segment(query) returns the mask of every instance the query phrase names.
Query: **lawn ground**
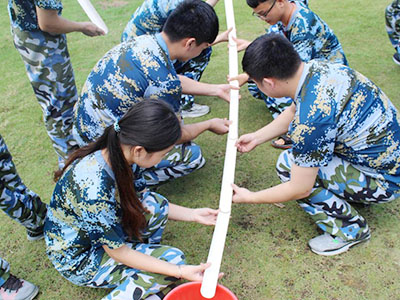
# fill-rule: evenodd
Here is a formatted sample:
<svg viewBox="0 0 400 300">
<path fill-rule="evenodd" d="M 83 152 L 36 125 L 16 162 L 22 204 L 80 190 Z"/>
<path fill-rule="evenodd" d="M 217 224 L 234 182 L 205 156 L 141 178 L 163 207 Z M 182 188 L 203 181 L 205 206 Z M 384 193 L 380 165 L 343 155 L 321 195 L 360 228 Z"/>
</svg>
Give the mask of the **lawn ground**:
<svg viewBox="0 0 400 300">
<path fill-rule="evenodd" d="M 338 257 L 322 257 L 311 253 L 306 244 L 308 240 L 318 234 L 315 225 L 296 203 L 287 203 L 283 209 L 269 205 L 234 205 L 221 270 L 226 273 L 221 282 L 235 293 L 240 300 L 295 299 L 400 299 L 400 224 L 400 203 L 398 200 L 388 204 L 359 209 L 369 222 L 372 232 L 372 240 Z M 56 167 L 56 157 L 44 129 L 41 112 L 26 76 L 21 58 L 13 46 L 5 1 L 0 14 L 0 87 L 0 131 L 12 154 L 18 170 L 26 185 L 39 194 L 45 202 L 49 202 L 53 188 L 52 173 Z M 310 0 L 310 7 L 331 26 L 340 40 L 351 66 L 371 79 L 383 89 L 396 106 L 400 109 L 400 68 L 392 62 L 393 50 L 386 35 L 384 21 L 384 10 L 390 1 L 376 0 Z M 10 261 L 12 273 L 39 285 L 40 293 L 36 299 L 44 300 L 89 299 L 101 299 L 108 291 L 74 286 L 58 274 L 47 259 L 44 242 L 27 242 L 24 229 L 3 214 L 0 218 L 0 256 Z M 188 176 L 162 186 L 158 191 L 172 202 L 192 207 L 218 207 L 226 137 L 205 133 L 195 141 L 202 147 L 207 163 L 204 168 Z M 106 37 L 90 38 L 78 33 L 68 34 L 68 44 L 79 91 L 96 61 L 107 51 L 119 42 L 120 35 L 131 14 L 142 1 L 94 0 L 93 2 L 109 27 L 110 32 Z M 246 155 L 238 155 L 235 182 L 252 190 L 262 189 L 279 183 L 274 167 L 280 151 L 266 144 Z M 196 224 L 169 222 L 162 242 L 183 249 L 189 263 L 196 264 L 207 259 L 213 229 Z M 244 86 L 241 93 L 239 128 L 241 134 L 256 130 L 272 120 L 263 103 L 252 99 Z M 265 24 L 253 17 L 244 0 L 235 0 L 235 14 L 238 36 L 249 39 L 255 38 L 264 32 Z M 228 61 L 226 45 L 217 45 L 214 50 L 211 62 L 202 78 L 203 82 L 216 83 L 225 82 Z M 198 102 L 212 106 L 209 116 L 187 122 L 202 120 L 211 117 L 228 117 L 228 105 L 217 98 L 198 97 Z M 87 20 L 77 1 L 65 0 L 63 16 L 75 20 Z M 223 2 L 216 6 L 222 30 L 226 29 Z"/>
</svg>

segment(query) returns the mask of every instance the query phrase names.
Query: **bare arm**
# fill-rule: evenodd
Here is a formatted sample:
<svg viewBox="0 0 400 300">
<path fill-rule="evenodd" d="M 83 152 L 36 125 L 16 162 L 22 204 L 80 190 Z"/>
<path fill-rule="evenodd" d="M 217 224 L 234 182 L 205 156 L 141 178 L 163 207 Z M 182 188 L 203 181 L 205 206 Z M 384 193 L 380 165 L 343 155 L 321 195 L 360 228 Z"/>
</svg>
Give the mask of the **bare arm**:
<svg viewBox="0 0 400 300">
<path fill-rule="evenodd" d="M 267 189 L 256 192 L 252 192 L 244 188 L 233 185 L 234 191 L 233 202 L 240 203 L 277 203 L 301 199 L 306 197 L 310 194 L 315 182 L 319 168 L 317 167 L 300 167 L 294 164 L 293 163 L 291 170 L 291 177 L 290 181 L 283 183 L 277 185 Z"/>
<path fill-rule="evenodd" d="M 194 139 L 202 133 L 208 130 L 216 134 L 225 134 L 229 131 L 229 127 L 230 121 L 223 119 L 218 118 L 215 118 L 192 124 L 186 124 L 181 127 L 182 131 L 182 135 L 180 140 L 178 140 L 177 144 L 185 143 Z"/>
<path fill-rule="evenodd" d="M 180 221 L 195 222 L 205 225 L 215 225 L 218 213 L 218 211 L 210 208 L 198 208 L 194 209 L 181 206 L 170 203 L 169 206 L 169 211 L 168 218 L 172 220 Z"/>
<path fill-rule="evenodd" d="M 290 124 L 294 117 L 295 113 L 295 104 L 292 105 L 283 111 L 277 118 L 267 125 L 256 131 L 252 133 L 246 134 L 241 136 L 236 143 L 237 148 L 241 152 L 249 152 L 259 145 L 281 135 L 286 133 Z"/>
<path fill-rule="evenodd" d="M 211 84 L 199 82 L 182 75 L 178 75 L 181 82 L 182 88 L 182 92 L 185 94 L 195 95 L 216 96 L 228 102 L 230 101 L 230 89 L 239 89 L 235 87 L 228 84 Z"/>
<path fill-rule="evenodd" d="M 213 7 L 215 7 L 215 6 L 218 2 L 220 0 L 207 0 L 206 3 Z"/>
<path fill-rule="evenodd" d="M 178 278 L 182 278 L 193 281 L 201 281 L 203 277 L 203 273 L 205 269 L 210 265 L 208 264 L 202 264 L 198 266 L 186 265 L 179 266 L 156 258 L 142 253 L 132 249 L 125 245 L 115 249 L 111 249 L 107 246 L 102 246 L 107 254 L 116 261 L 132 268 L 143 270 L 148 272 L 161 274 Z"/>
<path fill-rule="evenodd" d="M 39 26 L 41 30 L 53 34 L 61 34 L 73 32 L 81 32 L 86 35 L 92 36 L 105 35 L 104 31 L 91 22 L 77 22 L 68 20 L 58 15 L 58 10 L 52 10 L 44 9 L 36 7 L 38 22 Z"/>
</svg>

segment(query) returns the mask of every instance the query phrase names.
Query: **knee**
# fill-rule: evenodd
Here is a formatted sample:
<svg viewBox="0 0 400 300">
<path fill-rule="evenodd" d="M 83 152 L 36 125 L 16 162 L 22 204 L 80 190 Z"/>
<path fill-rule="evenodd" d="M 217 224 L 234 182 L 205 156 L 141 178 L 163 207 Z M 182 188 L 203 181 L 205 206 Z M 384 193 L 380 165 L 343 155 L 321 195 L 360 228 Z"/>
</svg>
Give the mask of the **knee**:
<svg viewBox="0 0 400 300">
<path fill-rule="evenodd" d="M 202 154 L 201 147 L 196 144 L 191 142 L 188 146 L 187 144 L 184 153 L 184 157 L 181 159 L 183 160 L 185 164 L 189 164 L 191 168 L 195 169 L 199 169 L 200 168 L 204 165 L 205 161 L 205 160 Z"/>
<path fill-rule="evenodd" d="M 142 203 L 144 207 L 151 215 L 156 216 L 160 216 L 163 218 L 167 218 L 168 216 L 169 208 L 169 204 L 167 199 L 163 196 L 157 193 L 153 192 L 146 192 L 143 197 Z"/>
</svg>

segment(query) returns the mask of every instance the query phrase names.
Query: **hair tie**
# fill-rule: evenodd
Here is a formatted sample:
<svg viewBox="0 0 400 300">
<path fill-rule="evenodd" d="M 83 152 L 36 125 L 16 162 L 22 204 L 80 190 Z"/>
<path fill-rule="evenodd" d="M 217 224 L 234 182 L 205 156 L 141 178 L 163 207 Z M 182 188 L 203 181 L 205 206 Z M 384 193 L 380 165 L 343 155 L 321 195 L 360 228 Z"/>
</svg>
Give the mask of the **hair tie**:
<svg viewBox="0 0 400 300">
<path fill-rule="evenodd" d="M 119 125 L 118 120 L 116 121 L 115 122 L 113 126 L 114 126 L 114 129 L 116 133 L 120 133 L 121 129 Z"/>
</svg>

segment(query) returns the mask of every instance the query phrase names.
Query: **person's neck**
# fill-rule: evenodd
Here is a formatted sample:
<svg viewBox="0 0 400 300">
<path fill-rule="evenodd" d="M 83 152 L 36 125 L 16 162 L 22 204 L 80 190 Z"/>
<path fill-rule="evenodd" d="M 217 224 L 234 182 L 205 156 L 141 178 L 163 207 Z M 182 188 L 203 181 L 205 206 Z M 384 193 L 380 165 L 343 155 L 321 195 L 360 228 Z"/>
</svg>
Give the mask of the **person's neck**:
<svg viewBox="0 0 400 300">
<path fill-rule="evenodd" d="M 162 31 L 161 34 L 162 39 L 163 39 L 167 46 L 169 54 L 171 60 L 176 60 L 178 55 L 177 47 L 176 43 L 171 42 L 168 36 Z"/>
<path fill-rule="evenodd" d="M 287 6 L 287 9 L 285 9 L 285 12 L 282 17 L 282 23 L 286 28 L 289 23 L 292 16 L 296 8 L 296 4 L 292 2 L 288 1 L 284 4 Z"/>
<path fill-rule="evenodd" d="M 293 100 L 296 96 L 297 88 L 303 73 L 304 67 L 304 62 L 301 62 L 301 63 L 294 76 L 288 80 L 288 87 L 289 95 Z"/>
</svg>

